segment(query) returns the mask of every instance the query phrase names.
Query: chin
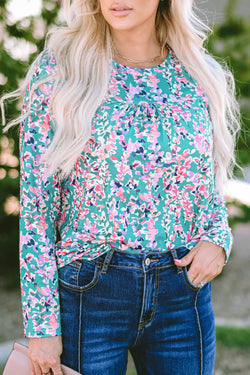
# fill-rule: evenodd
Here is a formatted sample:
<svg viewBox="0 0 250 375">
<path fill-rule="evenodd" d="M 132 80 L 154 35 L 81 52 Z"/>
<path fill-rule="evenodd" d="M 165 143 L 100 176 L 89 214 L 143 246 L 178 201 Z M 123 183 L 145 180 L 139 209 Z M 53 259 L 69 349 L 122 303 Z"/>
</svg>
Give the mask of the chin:
<svg viewBox="0 0 250 375">
<path fill-rule="evenodd" d="M 113 22 L 109 22 L 110 28 L 116 31 L 127 31 L 129 32 L 136 28 L 137 24 L 136 26 L 133 22 L 129 22 L 124 20 L 117 20 Z"/>
<path fill-rule="evenodd" d="M 106 18 L 107 23 L 109 24 L 110 28 L 119 31 L 131 31 L 129 30 L 136 28 L 134 27 L 138 27 L 138 19 L 137 22 L 133 19 L 132 15 L 127 16 L 123 17 L 117 17 L 110 15 Z"/>
</svg>

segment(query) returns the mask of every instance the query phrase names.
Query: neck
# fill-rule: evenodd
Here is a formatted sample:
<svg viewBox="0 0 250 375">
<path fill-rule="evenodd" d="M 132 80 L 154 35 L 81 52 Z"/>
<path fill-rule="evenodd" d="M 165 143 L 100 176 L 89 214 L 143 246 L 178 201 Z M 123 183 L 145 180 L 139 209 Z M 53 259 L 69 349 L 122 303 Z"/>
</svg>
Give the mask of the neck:
<svg viewBox="0 0 250 375">
<path fill-rule="evenodd" d="M 143 32 L 141 29 L 140 31 L 136 31 L 130 32 L 126 31 L 116 31 L 111 33 L 114 45 L 119 54 L 135 60 L 146 60 L 156 56 L 161 53 L 161 47 L 157 39 L 155 31 L 150 32 Z"/>
</svg>

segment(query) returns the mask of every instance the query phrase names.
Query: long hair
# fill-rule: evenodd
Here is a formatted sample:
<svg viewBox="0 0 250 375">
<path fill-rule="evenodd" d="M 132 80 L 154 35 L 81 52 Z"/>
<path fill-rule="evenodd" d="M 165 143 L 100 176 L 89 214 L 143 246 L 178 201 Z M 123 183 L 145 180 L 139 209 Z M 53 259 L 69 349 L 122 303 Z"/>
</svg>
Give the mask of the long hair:
<svg viewBox="0 0 250 375">
<path fill-rule="evenodd" d="M 56 127 L 53 139 L 42 158 L 46 162 L 50 165 L 50 173 L 54 172 L 59 168 L 61 178 L 67 177 L 73 168 L 91 134 L 91 125 L 92 119 L 98 107 L 101 103 L 107 91 L 111 73 L 112 49 L 112 41 L 110 29 L 101 12 L 99 0 L 63 0 L 62 8 L 66 24 L 53 29 L 47 37 L 45 46 L 53 52 L 57 65 L 55 77 L 46 77 L 47 80 L 54 78 L 54 84 L 50 107 Z M 215 187 L 218 191 L 222 191 L 228 178 L 233 177 L 233 168 L 237 164 L 235 158 L 235 145 L 237 133 L 240 128 L 239 106 L 235 98 L 235 86 L 232 74 L 225 64 L 218 63 L 205 49 L 204 44 L 212 30 L 197 17 L 193 0 L 167 0 L 159 2 L 156 18 L 156 30 L 158 39 L 163 48 L 167 44 L 172 47 L 177 57 L 206 93 L 208 97 L 210 114 L 213 125 L 213 154 L 216 179 Z M 17 90 L 4 96 L 1 100 L 4 126 L 3 100 L 7 98 L 17 98 L 23 95 L 35 68 L 33 63 L 21 87 Z M 4 133 L 13 125 L 22 122 L 29 114 L 29 107 L 26 112 L 5 126 Z"/>
</svg>

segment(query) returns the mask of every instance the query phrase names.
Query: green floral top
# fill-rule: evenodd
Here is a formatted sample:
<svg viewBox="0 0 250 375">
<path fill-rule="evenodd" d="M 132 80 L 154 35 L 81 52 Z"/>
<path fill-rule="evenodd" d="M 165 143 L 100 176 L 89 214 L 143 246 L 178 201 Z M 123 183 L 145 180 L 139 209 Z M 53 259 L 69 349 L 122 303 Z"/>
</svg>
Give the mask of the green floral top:
<svg viewBox="0 0 250 375">
<path fill-rule="evenodd" d="M 208 98 L 177 58 L 173 50 L 169 46 L 169 55 L 162 64 L 148 69 L 131 68 L 113 61 L 109 87 L 104 99 L 93 117 L 91 136 L 68 178 L 59 184 L 58 174 L 47 177 L 44 164 L 38 162 L 52 140 L 54 132 L 49 106 L 54 80 L 43 81 L 56 70 L 56 60 L 47 48 L 37 58 L 32 79 L 29 83 L 23 105 L 23 113 L 27 112 L 30 88 L 41 81 L 31 98 L 31 111 L 20 127 L 20 206 L 20 266 L 24 328 L 25 337 L 41 337 L 61 334 L 60 305 L 58 290 L 58 268 L 80 258 L 92 259 L 106 252 L 112 247 L 136 253 L 151 251 L 162 251 L 183 245 L 190 249 L 200 240 L 209 241 L 224 247 L 228 259 L 232 246 L 233 237 L 228 224 L 225 200 L 215 189 L 215 180 L 213 158 L 213 126 L 209 115 Z M 56 236 L 57 228 L 60 238 Z"/>
</svg>

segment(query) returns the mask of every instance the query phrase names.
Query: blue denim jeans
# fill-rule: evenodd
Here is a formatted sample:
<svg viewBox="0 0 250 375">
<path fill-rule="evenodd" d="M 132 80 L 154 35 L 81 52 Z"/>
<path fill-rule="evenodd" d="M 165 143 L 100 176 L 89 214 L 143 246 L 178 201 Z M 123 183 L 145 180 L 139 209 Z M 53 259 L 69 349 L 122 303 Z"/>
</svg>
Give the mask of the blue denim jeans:
<svg viewBox="0 0 250 375">
<path fill-rule="evenodd" d="M 215 356 L 215 334 L 214 315 L 211 300 L 211 286 L 209 282 L 201 288 L 194 285 L 189 279 L 187 269 L 175 266 L 173 259 L 182 257 L 189 251 L 183 246 L 169 251 L 159 252 L 151 251 L 141 254 L 133 254 L 113 248 L 108 252 L 90 261 L 81 259 L 59 268 L 59 287 L 60 291 L 63 350 L 61 362 L 85 375 L 125 375 L 127 366 L 128 349 L 133 357 L 138 375 L 212 375 Z"/>
</svg>

